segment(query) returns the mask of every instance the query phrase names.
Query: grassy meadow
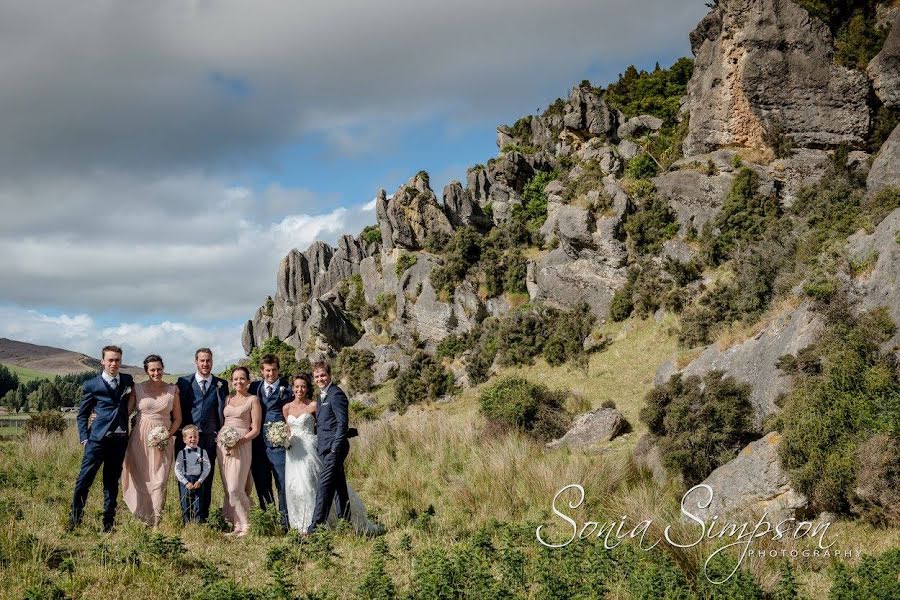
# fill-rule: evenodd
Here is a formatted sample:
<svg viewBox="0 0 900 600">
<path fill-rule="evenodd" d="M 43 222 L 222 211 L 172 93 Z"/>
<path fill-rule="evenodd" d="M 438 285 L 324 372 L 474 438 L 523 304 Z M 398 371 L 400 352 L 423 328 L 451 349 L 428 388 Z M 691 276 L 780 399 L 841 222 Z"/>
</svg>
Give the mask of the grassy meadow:
<svg viewBox="0 0 900 600">
<path fill-rule="evenodd" d="M 679 521 L 680 490 L 658 486 L 632 463 L 628 454 L 643 429 L 636 417 L 657 365 L 675 354 L 668 322 L 649 320 L 607 325 L 604 333 L 613 340 L 607 349 L 591 357 L 587 372 L 567 367 L 551 368 L 539 360 L 534 366 L 508 370 L 556 388 L 572 389 L 592 408 L 611 398 L 635 428 L 603 452 L 547 451 L 524 435 L 494 433 L 477 413 L 478 388 L 467 391 L 453 402 L 413 408 L 403 415 L 359 424 L 360 436 L 352 442 L 347 478 L 387 533 L 379 538 L 363 538 L 341 528 L 309 536 L 262 534 L 264 519 L 257 519 L 254 534 L 233 540 L 206 526 L 181 527 L 176 482 L 171 478 L 164 522 L 154 531 L 134 520 L 121 502 L 115 530 L 110 534 L 100 533 L 102 491 L 97 480 L 89 498 L 83 527 L 70 534 L 63 531 L 81 454 L 74 428 L 57 437 L 38 435 L 0 443 L 0 597 L 113 599 L 157 597 L 186 598 L 552 598 L 757 598 L 776 593 L 782 583 L 782 559 L 749 559 L 728 585 L 713 586 L 703 581 L 702 566 L 716 546 L 713 542 L 682 550 L 665 544 L 647 553 L 632 543 L 605 551 L 602 540 L 589 538 L 560 549 L 546 549 L 535 542 L 536 525 L 545 524 L 545 539 L 559 540 L 570 536 L 550 510 L 553 497 L 565 484 L 580 483 L 587 492 L 582 508 L 566 511 L 576 520 L 652 519 L 651 535 L 670 524 L 680 540 L 696 538 L 696 528 Z M 841 548 L 875 555 L 900 545 L 900 532 L 839 521 L 828 532 Z M 801 593 L 808 598 L 827 597 L 835 574 L 834 559 L 800 558 L 790 562 Z M 773 548 L 809 548 L 810 540 L 770 543 Z M 222 490 L 217 472 L 212 507 L 222 506 Z M 842 561 L 852 568 L 861 561 L 856 557 Z"/>
</svg>

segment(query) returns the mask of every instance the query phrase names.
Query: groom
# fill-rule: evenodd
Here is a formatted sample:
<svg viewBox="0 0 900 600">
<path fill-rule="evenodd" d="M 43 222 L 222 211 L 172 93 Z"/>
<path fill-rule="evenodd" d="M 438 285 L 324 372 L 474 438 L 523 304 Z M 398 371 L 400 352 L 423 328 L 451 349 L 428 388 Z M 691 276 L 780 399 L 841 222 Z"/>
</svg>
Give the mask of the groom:
<svg viewBox="0 0 900 600">
<path fill-rule="evenodd" d="M 315 362 L 313 370 L 314 381 L 320 391 L 317 409 L 317 451 L 323 463 L 318 483 L 315 508 L 312 520 L 307 532 L 312 533 L 322 524 L 326 522 L 332 503 L 336 499 L 336 510 L 338 518 L 350 520 L 350 505 L 344 465 L 345 460 L 349 452 L 348 430 L 349 408 L 348 398 L 340 388 L 332 383 L 330 366 L 326 361 Z"/>
<path fill-rule="evenodd" d="M 195 351 L 196 374 L 180 377 L 177 382 L 180 400 L 182 417 L 182 427 L 193 424 L 199 428 L 199 447 L 203 448 L 210 460 L 210 472 L 199 489 L 199 509 L 197 517 L 200 522 L 206 522 L 209 514 L 216 453 L 216 436 L 224 421 L 224 408 L 229 389 L 227 381 L 212 375 L 213 353 L 209 348 L 200 348 Z M 175 437 L 175 454 L 178 455 L 185 445 L 181 435 Z"/>
<path fill-rule="evenodd" d="M 119 485 L 128 439 L 128 410 L 129 398 L 133 385 L 133 378 L 129 375 L 119 373 L 123 351 L 118 346 L 107 346 L 102 349 L 102 374 L 83 383 L 83 395 L 76 420 L 81 444 L 84 450 L 80 473 L 77 477 L 69 519 L 68 529 L 72 530 L 81 523 L 88 493 L 99 469 L 103 467 L 102 477 L 104 496 L 103 519 L 103 532 L 111 531 L 115 515 Z M 92 412 L 96 415 L 89 428 L 89 419 Z"/>
<path fill-rule="evenodd" d="M 260 434 L 252 440 L 252 452 L 251 473 L 258 497 L 260 508 L 264 511 L 274 500 L 272 489 L 272 479 L 274 475 L 282 529 L 286 532 L 289 528 L 286 498 L 285 475 L 286 456 L 284 447 L 271 445 L 267 437 L 267 427 L 272 423 L 284 421 L 283 406 L 292 399 L 291 387 L 286 379 L 279 377 L 280 362 L 277 356 L 269 354 L 262 357 L 261 366 L 262 380 L 251 383 L 249 393 L 258 397 L 263 411 L 263 424 Z"/>
</svg>

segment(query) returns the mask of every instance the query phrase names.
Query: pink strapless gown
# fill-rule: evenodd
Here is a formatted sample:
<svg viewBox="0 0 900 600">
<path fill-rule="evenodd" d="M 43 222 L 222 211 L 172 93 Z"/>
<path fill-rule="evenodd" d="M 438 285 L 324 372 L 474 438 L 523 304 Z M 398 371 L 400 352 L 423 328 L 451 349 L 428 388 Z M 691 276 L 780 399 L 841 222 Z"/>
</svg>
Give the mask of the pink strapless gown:
<svg viewBox="0 0 900 600">
<path fill-rule="evenodd" d="M 252 444 L 248 441 L 243 441 L 230 450 L 230 456 L 226 454 L 226 450 L 221 444 L 217 445 L 217 457 L 219 462 L 224 491 L 223 517 L 233 524 L 235 534 L 249 529 L 249 516 L 251 505 L 246 489 L 246 484 L 249 476 L 252 456 Z M 243 406 L 226 405 L 224 409 L 225 418 L 223 427 L 232 427 L 243 435 L 251 429 L 251 413 L 252 401 L 248 399 Z"/>
<path fill-rule="evenodd" d="M 163 512 L 169 476 L 173 463 L 174 445 L 172 439 L 165 449 L 151 448 L 147 446 L 147 437 L 150 431 L 159 426 L 170 428 L 175 385 L 168 385 L 162 395 L 154 397 L 147 392 L 143 384 L 136 384 L 135 391 L 138 399 L 137 406 L 139 412 L 136 423 L 128 442 L 122 474 L 123 499 L 130 511 L 140 520 L 150 525 L 158 524 Z"/>
</svg>

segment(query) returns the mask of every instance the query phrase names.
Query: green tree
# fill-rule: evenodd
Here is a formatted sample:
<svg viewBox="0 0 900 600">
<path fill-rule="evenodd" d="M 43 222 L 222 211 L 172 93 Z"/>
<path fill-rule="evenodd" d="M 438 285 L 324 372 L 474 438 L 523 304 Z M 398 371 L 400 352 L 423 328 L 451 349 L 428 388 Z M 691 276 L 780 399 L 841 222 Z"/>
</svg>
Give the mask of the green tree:
<svg viewBox="0 0 900 600">
<path fill-rule="evenodd" d="M 273 337 L 268 340 L 251 352 L 248 365 L 252 372 L 260 374 L 260 362 L 263 356 L 268 354 L 272 354 L 278 357 L 280 364 L 280 373 L 287 377 L 304 372 L 308 372 L 311 370 L 309 360 L 304 357 L 301 359 L 296 358 L 296 350 L 291 346 L 277 337 Z"/>
<path fill-rule="evenodd" d="M 18 376 L 9 369 L 6 365 L 0 364 L 0 396 L 2 396 L 10 390 L 15 390 L 19 385 L 19 381 Z"/>
</svg>

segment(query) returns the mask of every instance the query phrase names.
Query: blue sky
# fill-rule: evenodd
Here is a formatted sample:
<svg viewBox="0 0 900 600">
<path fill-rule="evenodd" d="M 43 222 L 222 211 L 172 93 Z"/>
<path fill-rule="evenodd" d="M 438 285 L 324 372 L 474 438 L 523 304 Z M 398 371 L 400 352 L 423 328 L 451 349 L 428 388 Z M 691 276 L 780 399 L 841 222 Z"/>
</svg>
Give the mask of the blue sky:
<svg viewBox="0 0 900 600">
<path fill-rule="evenodd" d="M 9 27 L 0 42 L 0 207 L 5 217 L 0 224 L 0 335 L 95 354 L 104 343 L 121 343 L 128 363 L 138 364 L 148 352 L 161 353 L 175 372 L 190 369 L 193 347 L 210 345 L 221 364 L 241 358 L 240 328 L 273 289 L 278 260 L 290 249 L 352 233 L 375 221 L 370 202 L 381 187 L 391 193 L 420 169 L 428 171 L 437 195 L 451 179 L 464 179 L 467 167 L 496 155 L 496 126 L 541 110 L 584 78 L 605 85 L 631 63 L 648 69 L 689 54 L 688 33 L 707 10 L 703 1 L 643 0 L 505 0 L 447 3 L 399 0 L 311 3 L 164 0 L 156 3 L 92 0 L 61 8 L 48 0 L 21 3 L 0 1 L 0 21 Z"/>
</svg>

